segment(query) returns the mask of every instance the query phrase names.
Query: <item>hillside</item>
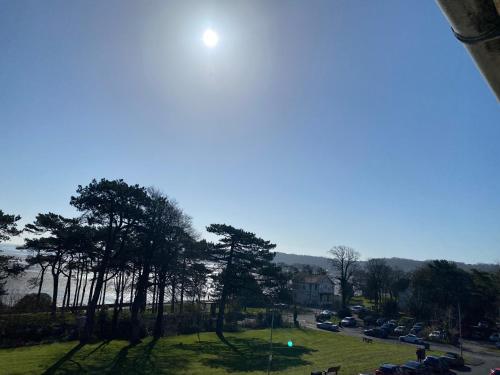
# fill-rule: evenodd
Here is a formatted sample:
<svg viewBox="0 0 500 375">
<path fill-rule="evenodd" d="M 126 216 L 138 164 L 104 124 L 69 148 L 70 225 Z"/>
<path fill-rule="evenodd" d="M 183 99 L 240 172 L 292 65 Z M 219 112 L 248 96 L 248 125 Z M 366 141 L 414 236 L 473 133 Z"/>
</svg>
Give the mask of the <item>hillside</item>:
<svg viewBox="0 0 500 375">
<path fill-rule="evenodd" d="M 282 263 L 290 265 L 299 264 L 305 264 L 313 266 L 317 266 L 329 269 L 331 268 L 329 259 L 327 257 L 291 254 L 279 252 L 276 252 L 275 263 Z M 406 272 L 412 272 L 431 260 L 421 261 L 402 258 L 391 257 L 393 258 L 384 258 L 389 266 L 400 269 Z M 492 264 L 485 264 L 481 263 L 475 264 L 468 264 L 459 262 L 455 262 L 459 267 L 465 270 L 469 270 L 475 268 L 484 271 L 493 271 L 498 268 L 498 265 Z M 366 261 L 360 261 L 361 265 L 365 265 Z"/>
</svg>

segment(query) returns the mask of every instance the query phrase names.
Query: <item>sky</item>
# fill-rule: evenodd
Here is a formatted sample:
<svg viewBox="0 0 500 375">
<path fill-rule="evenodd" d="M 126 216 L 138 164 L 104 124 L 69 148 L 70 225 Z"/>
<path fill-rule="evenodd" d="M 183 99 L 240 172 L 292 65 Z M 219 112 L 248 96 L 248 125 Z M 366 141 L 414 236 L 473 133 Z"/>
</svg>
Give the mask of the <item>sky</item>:
<svg viewBox="0 0 500 375">
<path fill-rule="evenodd" d="M 122 178 L 131 183 L 154 186 L 178 201 L 202 236 L 210 223 L 225 223 L 248 230 L 277 244 L 278 251 L 324 256 L 333 245 L 349 245 L 361 253 L 363 259 L 392 256 L 419 259 L 448 259 L 472 263 L 500 261 L 500 106 L 463 46 L 453 36 L 446 20 L 434 1 L 185 1 L 69 1 L 2 0 L 0 4 L 0 210 L 22 215 L 21 225 L 32 221 L 37 213 L 50 211 L 70 216 L 78 214 L 68 203 L 79 184 L 86 185 L 94 178 Z M 219 34 L 219 44 L 213 49 L 202 44 L 202 34 L 209 27 Z"/>
</svg>

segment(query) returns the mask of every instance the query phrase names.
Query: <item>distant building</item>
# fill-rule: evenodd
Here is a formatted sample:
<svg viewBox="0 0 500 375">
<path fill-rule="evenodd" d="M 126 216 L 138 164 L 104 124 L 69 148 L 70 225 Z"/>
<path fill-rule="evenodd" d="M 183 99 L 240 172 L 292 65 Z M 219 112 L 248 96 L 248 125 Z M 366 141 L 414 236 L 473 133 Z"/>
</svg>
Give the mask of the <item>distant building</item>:
<svg viewBox="0 0 500 375">
<path fill-rule="evenodd" d="M 329 306 L 333 305 L 336 288 L 333 280 L 326 274 L 319 275 L 297 274 L 292 283 L 294 302 L 299 305 L 314 306 Z"/>
</svg>

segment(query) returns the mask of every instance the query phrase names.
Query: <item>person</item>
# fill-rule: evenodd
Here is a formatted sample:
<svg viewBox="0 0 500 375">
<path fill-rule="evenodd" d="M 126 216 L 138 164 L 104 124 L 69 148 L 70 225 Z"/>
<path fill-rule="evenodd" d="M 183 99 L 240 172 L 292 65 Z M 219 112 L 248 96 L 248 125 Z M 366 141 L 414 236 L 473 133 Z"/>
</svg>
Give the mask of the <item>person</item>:
<svg viewBox="0 0 500 375">
<path fill-rule="evenodd" d="M 420 347 L 416 350 L 417 361 L 420 362 L 422 362 L 424 360 L 425 356 L 425 349 L 424 349 Z"/>
</svg>

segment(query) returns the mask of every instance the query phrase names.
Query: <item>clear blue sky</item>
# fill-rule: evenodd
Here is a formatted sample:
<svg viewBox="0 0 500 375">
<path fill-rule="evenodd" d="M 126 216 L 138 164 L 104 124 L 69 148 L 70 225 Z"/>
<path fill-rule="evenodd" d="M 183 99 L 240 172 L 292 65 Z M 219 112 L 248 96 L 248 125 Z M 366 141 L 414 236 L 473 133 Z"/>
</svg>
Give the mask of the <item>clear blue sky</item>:
<svg viewBox="0 0 500 375">
<path fill-rule="evenodd" d="M 93 177 L 124 178 L 129 182 L 155 186 L 179 201 L 200 232 L 210 223 L 223 222 L 252 231 L 278 244 L 278 250 L 323 256 L 332 245 L 347 244 L 360 251 L 364 257 L 395 256 L 419 259 L 444 258 L 469 262 L 500 261 L 500 107 L 463 47 L 452 37 L 449 26 L 434 1 L 203 1 L 27 1 L 5 0 L 0 2 L 0 148 L 1 152 L 0 209 L 23 215 L 23 223 L 48 210 L 73 216 L 68 200 L 78 184 L 87 184 Z M 220 43 L 210 50 L 201 43 L 201 34 L 209 26 L 219 33 Z"/>
</svg>

